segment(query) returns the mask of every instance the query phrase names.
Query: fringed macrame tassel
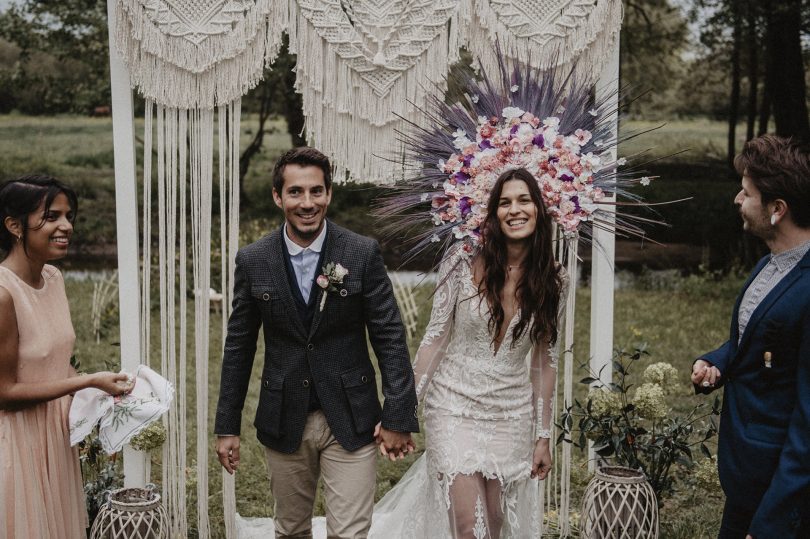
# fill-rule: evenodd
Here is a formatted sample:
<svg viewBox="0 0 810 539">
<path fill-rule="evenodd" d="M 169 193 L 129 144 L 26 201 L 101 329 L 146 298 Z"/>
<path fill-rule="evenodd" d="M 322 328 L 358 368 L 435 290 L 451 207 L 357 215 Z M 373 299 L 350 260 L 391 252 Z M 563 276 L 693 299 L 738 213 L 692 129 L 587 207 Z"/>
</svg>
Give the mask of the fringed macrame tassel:
<svg viewBox="0 0 810 539">
<path fill-rule="evenodd" d="M 182 397 L 175 400 L 186 403 L 188 394 L 187 384 L 188 314 L 187 304 L 188 276 L 188 232 L 187 228 L 188 218 L 188 149 L 189 115 L 187 110 L 179 110 L 178 132 L 179 154 L 180 236 L 179 240 L 180 248 L 179 268 L 180 286 L 179 290 L 180 334 L 179 363 L 178 369 L 179 385 Z M 175 471 L 175 489 L 178 500 L 178 506 L 185 510 L 187 493 L 186 484 L 187 454 L 187 416 L 185 406 L 178 415 L 178 421 L 175 435 L 177 456 L 175 459 L 178 467 Z M 183 515 L 184 531 L 187 526 L 187 519 Z"/>
<path fill-rule="evenodd" d="M 385 50 L 378 51 L 373 63 L 352 47 L 355 31 L 350 23 L 342 20 L 326 21 L 334 25 L 324 24 L 323 13 L 325 4 L 338 4 L 327 0 L 314 1 L 288 0 L 290 12 L 290 51 L 298 56 L 296 90 L 301 93 L 309 143 L 329 155 L 333 162 L 336 182 L 346 179 L 363 182 L 390 183 L 402 177 L 402 149 L 396 133 L 405 126 L 401 118 L 411 118 L 416 110 L 426 108 L 428 96 L 442 96 L 446 88 L 445 78 L 451 63 L 458 60 L 458 24 L 452 23 L 459 0 L 445 0 L 439 4 L 427 2 L 406 8 L 441 15 L 443 19 L 427 18 L 425 25 L 434 32 L 429 40 L 421 37 L 419 43 L 424 43 L 424 50 L 416 57 L 385 59 Z M 331 14 L 348 18 L 340 9 L 329 9 Z M 380 69 L 378 62 L 394 62 L 388 69 Z M 359 12 L 364 3 L 355 1 L 353 9 Z M 343 25 L 352 35 L 343 36 Z M 377 29 L 370 24 L 362 31 Z"/>
<path fill-rule="evenodd" d="M 223 347 L 227 334 L 227 324 L 231 309 L 236 251 L 238 247 L 239 207 L 239 178 L 240 120 L 241 100 L 236 100 L 228 105 L 218 107 L 219 132 L 220 246 L 221 257 L 222 325 L 221 329 Z M 228 474 L 223 468 L 222 473 L 223 509 L 226 538 L 236 538 L 236 524 L 235 475 Z"/>
<path fill-rule="evenodd" d="M 196 143 L 192 148 L 194 165 L 191 169 L 191 185 L 193 278 L 195 313 L 195 351 L 196 415 L 197 429 L 196 450 L 198 537 L 206 539 L 210 536 L 208 501 L 208 391 L 210 292 L 211 232 L 213 162 L 213 110 L 195 110 L 190 113 L 196 118 L 196 129 L 192 136 Z"/>
<path fill-rule="evenodd" d="M 143 171 L 143 218 L 141 279 L 141 349 L 143 354 L 142 363 L 152 367 L 150 360 L 151 328 L 151 224 L 152 214 L 151 210 L 152 202 L 152 160 L 154 101 L 146 100 L 144 116 Z"/>
<path fill-rule="evenodd" d="M 621 0 L 579 0 L 560 2 L 559 8 L 537 13 L 534 19 L 529 20 L 514 0 L 462 0 L 466 5 L 461 11 L 470 17 L 466 20 L 464 40 L 465 45 L 481 63 L 487 72 L 494 73 L 499 62 L 493 44 L 498 43 L 504 54 L 521 62 L 540 67 L 563 66 L 575 63 L 577 73 L 583 76 L 590 76 L 597 72 L 608 57 L 616 43 L 620 31 L 623 9 Z"/>
<path fill-rule="evenodd" d="M 223 3 L 216 17 L 203 10 L 198 13 L 200 19 L 186 22 L 187 14 L 182 17 L 176 16 L 168 6 L 159 16 L 143 0 L 115 0 L 119 4 L 114 28 L 116 45 L 129 70 L 133 86 L 143 95 L 165 105 L 180 108 L 213 108 L 218 105 L 229 103 L 245 94 L 261 80 L 264 68 L 275 60 L 281 45 L 282 31 L 287 25 L 288 14 L 286 2 L 279 0 L 256 0 L 236 9 L 229 9 L 235 2 Z M 175 26 L 189 25 L 188 32 L 176 31 Z"/>
</svg>

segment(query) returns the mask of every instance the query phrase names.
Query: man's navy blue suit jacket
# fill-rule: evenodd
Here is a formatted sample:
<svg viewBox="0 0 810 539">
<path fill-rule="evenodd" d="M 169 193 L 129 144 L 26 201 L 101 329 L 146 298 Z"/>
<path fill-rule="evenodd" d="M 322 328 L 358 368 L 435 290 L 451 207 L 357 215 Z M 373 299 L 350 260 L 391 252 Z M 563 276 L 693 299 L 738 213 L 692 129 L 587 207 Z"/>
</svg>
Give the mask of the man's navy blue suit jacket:
<svg viewBox="0 0 810 539">
<path fill-rule="evenodd" d="M 729 501 L 755 512 L 748 532 L 756 539 L 797 537 L 800 530 L 810 529 L 810 390 L 810 253 L 808 253 L 756 307 L 738 345 L 738 312 L 744 292 L 768 261 L 769 256 L 760 260 L 737 299 L 732 316 L 730 339 L 718 349 L 702 357 L 718 368 L 722 374 L 718 384 L 725 387 L 717 454 L 721 485 Z M 770 352 L 770 367 L 765 362 L 765 352 Z"/>
</svg>

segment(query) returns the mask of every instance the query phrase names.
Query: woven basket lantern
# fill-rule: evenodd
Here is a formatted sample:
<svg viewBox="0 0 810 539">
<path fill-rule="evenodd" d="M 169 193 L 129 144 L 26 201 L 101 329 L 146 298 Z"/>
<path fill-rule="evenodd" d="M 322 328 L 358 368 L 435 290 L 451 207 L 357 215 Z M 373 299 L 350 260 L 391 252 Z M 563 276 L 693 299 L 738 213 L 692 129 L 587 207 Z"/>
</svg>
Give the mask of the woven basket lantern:
<svg viewBox="0 0 810 539">
<path fill-rule="evenodd" d="M 581 518 L 581 537 L 590 539 L 658 539 L 658 507 L 655 494 L 643 472 L 620 466 L 600 467 L 585 490 Z"/>
<path fill-rule="evenodd" d="M 161 539 L 168 538 L 168 521 L 165 509 L 161 503 L 161 498 L 153 484 L 144 488 L 122 488 L 110 492 L 108 501 L 101 508 L 91 530 L 91 539 Z"/>
</svg>

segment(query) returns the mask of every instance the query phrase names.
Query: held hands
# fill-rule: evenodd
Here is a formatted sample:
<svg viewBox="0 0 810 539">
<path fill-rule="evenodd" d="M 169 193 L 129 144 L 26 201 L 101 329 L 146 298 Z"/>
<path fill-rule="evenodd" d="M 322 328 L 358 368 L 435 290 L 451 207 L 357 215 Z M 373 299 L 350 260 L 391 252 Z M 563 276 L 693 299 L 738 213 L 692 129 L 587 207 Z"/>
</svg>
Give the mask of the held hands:
<svg viewBox="0 0 810 539">
<path fill-rule="evenodd" d="M 216 453 L 221 464 L 229 474 L 233 475 L 239 464 L 240 436 L 230 435 L 232 436 L 218 436 L 216 443 Z"/>
<path fill-rule="evenodd" d="M 378 446 L 381 455 L 388 458 L 392 461 L 402 459 L 409 453 L 415 451 L 415 445 L 412 439 L 411 433 L 406 433 L 393 431 L 383 428 L 379 422 L 375 428 L 374 434 L 375 442 Z"/>
<path fill-rule="evenodd" d="M 129 393 L 134 387 L 134 378 L 130 375 L 126 373 L 114 373 L 106 371 L 102 371 L 89 375 L 89 384 L 90 386 L 101 390 L 113 396 L 116 396 Z"/>
<path fill-rule="evenodd" d="M 539 438 L 535 445 L 532 463 L 531 477 L 541 480 L 545 479 L 551 469 L 551 457 L 549 445 L 549 439 L 545 438 Z"/>
<path fill-rule="evenodd" d="M 693 365 L 691 377 L 692 383 L 702 388 L 714 388 L 718 380 L 721 376 L 719 369 L 703 359 L 698 359 Z"/>
</svg>

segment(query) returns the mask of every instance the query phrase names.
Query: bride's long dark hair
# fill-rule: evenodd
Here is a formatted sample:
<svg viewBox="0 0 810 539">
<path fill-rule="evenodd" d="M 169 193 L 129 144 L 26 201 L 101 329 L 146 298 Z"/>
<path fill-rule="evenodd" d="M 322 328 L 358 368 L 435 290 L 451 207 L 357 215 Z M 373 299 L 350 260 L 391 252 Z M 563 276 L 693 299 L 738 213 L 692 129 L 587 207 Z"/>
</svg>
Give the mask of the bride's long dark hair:
<svg viewBox="0 0 810 539">
<path fill-rule="evenodd" d="M 482 226 L 482 245 L 480 254 L 483 264 L 483 277 L 479 284 L 479 295 L 486 300 L 490 310 L 489 331 L 495 340 L 504 321 L 503 294 L 508 266 L 507 255 L 507 245 L 497 213 L 504 184 L 508 181 L 517 180 L 522 181 L 527 185 L 530 196 L 537 209 L 536 228 L 531 237 L 527 238 L 528 252 L 523 264 L 524 270 L 515 290 L 520 310 L 520 319 L 513 329 L 512 337 L 514 342 L 528 330 L 533 343 L 542 343 L 545 338 L 552 344 L 556 342 L 558 331 L 558 313 L 562 284 L 562 279 L 553 251 L 551 219 L 545 208 L 537 181 L 530 172 L 522 168 L 505 172 L 496 181 L 491 191 L 486 218 Z"/>
</svg>

